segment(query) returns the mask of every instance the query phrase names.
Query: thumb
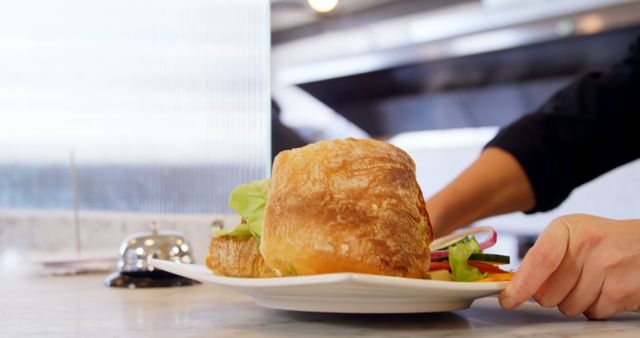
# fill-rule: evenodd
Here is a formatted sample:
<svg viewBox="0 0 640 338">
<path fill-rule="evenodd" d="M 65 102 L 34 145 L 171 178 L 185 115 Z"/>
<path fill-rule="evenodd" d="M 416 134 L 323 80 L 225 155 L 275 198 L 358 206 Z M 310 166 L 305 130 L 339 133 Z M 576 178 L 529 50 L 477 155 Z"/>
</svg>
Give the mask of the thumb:
<svg viewBox="0 0 640 338">
<path fill-rule="evenodd" d="M 534 245 L 525 256 L 520 266 L 514 275 L 512 280 L 500 294 L 500 303 L 503 308 L 510 309 L 518 306 L 535 294 L 540 287 L 547 279 L 558 267 L 562 261 L 566 253 L 569 241 L 569 230 L 565 222 L 560 219 L 553 222 L 544 230 Z"/>
</svg>

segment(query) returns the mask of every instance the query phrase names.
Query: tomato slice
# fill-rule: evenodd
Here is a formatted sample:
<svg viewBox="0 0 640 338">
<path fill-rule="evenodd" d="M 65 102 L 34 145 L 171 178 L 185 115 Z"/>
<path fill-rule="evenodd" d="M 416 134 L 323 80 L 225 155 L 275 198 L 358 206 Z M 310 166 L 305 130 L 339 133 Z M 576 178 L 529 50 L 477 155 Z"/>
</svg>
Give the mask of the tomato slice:
<svg viewBox="0 0 640 338">
<path fill-rule="evenodd" d="M 507 272 L 493 265 L 476 261 L 470 260 L 469 259 L 468 264 L 477 268 L 482 273 L 488 273 L 492 274 L 497 273 L 503 273 Z"/>
<path fill-rule="evenodd" d="M 442 270 L 449 270 L 450 272 L 451 268 L 449 262 L 431 262 L 431 264 L 429 270 L 429 271 Z"/>
</svg>

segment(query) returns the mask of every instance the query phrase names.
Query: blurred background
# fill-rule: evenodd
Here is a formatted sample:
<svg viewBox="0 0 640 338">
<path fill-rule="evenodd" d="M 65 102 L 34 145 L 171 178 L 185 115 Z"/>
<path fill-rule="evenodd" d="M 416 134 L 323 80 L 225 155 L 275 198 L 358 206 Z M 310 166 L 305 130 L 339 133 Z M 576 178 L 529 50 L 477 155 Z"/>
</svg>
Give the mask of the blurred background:
<svg viewBox="0 0 640 338">
<path fill-rule="evenodd" d="M 162 229 L 176 228 L 184 232 L 194 243 L 197 260 L 202 263 L 210 235 L 210 224 L 231 213 L 227 205 L 228 195 L 235 186 L 270 175 L 270 66 L 269 3 L 262 0 L 223 1 L 219 0 L 182 1 L 178 0 L 87 0 L 8 0 L 0 2 L 0 190 L 0 251 L 14 250 L 13 257 L 26 251 L 39 252 L 34 261 L 50 259 L 52 251 L 65 257 L 103 250 L 105 255 L 115 257 L 121 240 L 128 232 L 146 230 L 152 221 Z"/>
<path fill-rule="evenodd" d="M 235 185 L 269 176 L 271 159 L 278 151 L 320 140 L 347 137 L 370 137 L 389 141 L 408 151 L 417 162 L 419 180 L 427 197 L 436 192 L 468 165 L 501 127 L 534 109 L 578 74 L 605 68 L 617 60 L 640 31 L 640 0 L 254 0 L 147 1 L 9 0 L 0 2 L 0 249 L 8 265 L 19 252 L 81 252 L 104 250 L 112 253 L 125 233 L 145 228 L 150 222 L 187 232 L 202 263 L 212 222 L 219 221 L 234 225 L 226 198 Z M 634 162 L 581 187 L 557 211 L 529 216 L 514 214 L 478 222 L 496 227 L 502 236 L 495 251 L 518 256 L 552 218 L 563 213 L 582 212 L 617 218 L 637 217 L 638 203 L 634 188 L 640 185 L 640 165 Z"/>
</svg>

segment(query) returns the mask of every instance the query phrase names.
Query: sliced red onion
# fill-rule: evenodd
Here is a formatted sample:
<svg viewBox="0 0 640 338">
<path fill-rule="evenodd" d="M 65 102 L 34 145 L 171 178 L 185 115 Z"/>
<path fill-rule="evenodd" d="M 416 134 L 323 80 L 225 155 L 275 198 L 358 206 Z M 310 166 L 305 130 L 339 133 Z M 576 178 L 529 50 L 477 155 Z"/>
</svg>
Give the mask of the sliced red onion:
<svg viewBox="0 0 640 338">
<path fill-rule="evenodd" d="M 449 253 L 448 250 L 443 250 L 441 251 L 436 251 L 431 253 L 431 257 L 432 259 L 436 259 L 448 257 Z"/>
<path fill-rule="evenodd" d="M 483 241 L 479 244 L 481 251 L 489 248 L 496 244 L 497 240 L 497 233 L 492 227 L 478 227 L 476 228 L 472 228 L 436 239 L 431 243 L 430 248 L 432 251 L 431 255 L 433 259 L 448 257 L 449 251 L 442 249 L 452 244 L 467 236 L 480 233 L 487 233 L 489 234 L 488 238 Z"/>
</svg>

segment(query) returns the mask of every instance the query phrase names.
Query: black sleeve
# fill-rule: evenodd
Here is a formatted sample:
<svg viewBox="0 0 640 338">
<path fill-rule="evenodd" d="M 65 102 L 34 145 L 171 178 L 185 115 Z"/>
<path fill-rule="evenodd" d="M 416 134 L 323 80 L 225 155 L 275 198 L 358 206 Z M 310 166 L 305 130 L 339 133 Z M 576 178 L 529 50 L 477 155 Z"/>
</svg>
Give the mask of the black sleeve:
<svg viewBox="0 0 640 338">
<path fill-rule="evenodd" d="M 550 210 L 566 199 L 574 188 L 614 168 L 640 157 L 640 36 L 622 60 L 604 72 L 588 74 L 578 79 L 555 95 L 537 111 L 518 120 L 500 131 L 496 137 L 488 143 L 486 147 L 498 147 L 514 155 L 524 169 L 533 187 L 537 205 L 526 213 Z"/>
</svg>

